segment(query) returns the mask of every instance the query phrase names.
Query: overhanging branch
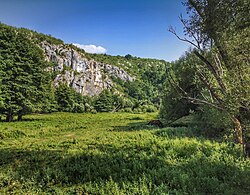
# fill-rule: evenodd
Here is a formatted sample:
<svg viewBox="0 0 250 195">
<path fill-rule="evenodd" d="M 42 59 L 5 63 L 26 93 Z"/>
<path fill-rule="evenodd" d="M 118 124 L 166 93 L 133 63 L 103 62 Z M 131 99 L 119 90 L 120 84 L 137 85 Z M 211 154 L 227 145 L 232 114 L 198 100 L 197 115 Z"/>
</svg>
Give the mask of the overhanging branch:
<svg viewBox="0 0 250 195">
<path fill-rule="evenodd" d="M 199 46 L 194 43 L 191 41 L 185 38 L 180 37 L 176 32 L 172 26 L 170 26 L 168 31 L 174 35 L 180 40 L 188 43 L 192 45 L 196 48 L 200 50 Z"/>
<path fill-rule="evenodd" d="M 202 55 L 198 52 L 199 51 L 194 50 L 194 54 L 204 63 L 215 78 L 217 82 L 221 88 L 222 93 L 225 93 L 226 89 L 226 88 L 221 78 L 220 77 L 217 73 L 212 64 Z"/>
</svg>

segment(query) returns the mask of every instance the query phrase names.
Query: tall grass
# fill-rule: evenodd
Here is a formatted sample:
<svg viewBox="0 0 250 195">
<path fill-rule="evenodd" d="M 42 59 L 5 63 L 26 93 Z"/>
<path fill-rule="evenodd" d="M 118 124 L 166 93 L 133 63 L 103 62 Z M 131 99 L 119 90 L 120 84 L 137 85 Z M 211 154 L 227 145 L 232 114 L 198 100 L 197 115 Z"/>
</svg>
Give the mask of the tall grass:
<svg viewBox="0 0 250 195">
<path fill-rule="evenodd" d="M 23 122 L 1 123 L 0 130 L 0 194 L 112 194 L 246 194 L 250 192 L 250 162 L 240 156 L 240 150 L 237 146 L 233 147 L 226 143 L 220 143 L 196 136 L 191 129 L 183 128 L 168 128 L 160 129 L 152 127 L 146 125 L 149 120 L 154 118 L 156 114 L 101 113 L 95 114 L 80 114 L 57 113 L 46 115 L 28 115 Z"/>
</svg>

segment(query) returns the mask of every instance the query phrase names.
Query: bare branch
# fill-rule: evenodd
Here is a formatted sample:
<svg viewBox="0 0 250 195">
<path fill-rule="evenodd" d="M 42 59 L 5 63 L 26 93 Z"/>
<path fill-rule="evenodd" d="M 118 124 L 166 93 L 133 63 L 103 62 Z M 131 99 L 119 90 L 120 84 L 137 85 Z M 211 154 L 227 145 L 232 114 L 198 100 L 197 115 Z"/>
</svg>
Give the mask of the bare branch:
<svg viewBox="0 0 250 195">
<path fill-rule="evenodd" d="M 198 52 L 199 51 L 194 50 L 194 54 L 204 63 L 208 66 L 207 67 L 211 73 L 212 73 L 215 78 L 217 82 L 221 88 L 222 93 L 225 93 L 226 89 L 226 88 L 222 80 L 215 70 L 213 65 L 202 55 Z"/>
<path fill-rule="evenodd" d="M 190 31 L 190 27 L 189 29 L 185 21 L 182 16 L 181 14 L 179 18 L 185 28 L 189 34 L 193 37 L 197 44 L 197 48 L 200 50 L 201 50 L 200 43 L 200 42 L 197 37 L 196 37 L 194 32 L 191 30 Z"/>
<path fill-rule="evenodd" d="M 188 43 L 192 45 L 196 48 L 200 50 L 199 46 L 194 43 L 191 41 L 185 38 L 181 38 L 176 32 L 174 28 L 171 26 L 170 26 L 168 31 L 174 35 L 180 40 Z"/>
<path fill-rule="evenodd" d="M 212 86 L 209 82 L 207 78 L 201 73 L 199 73 L 199 77 L 201 81 L 205 84 L 208 90 L 209 90 L 211 94 L 213 99 L 217 100 L 218 102 L 222 103 L 222 99 L 219 97 L 218 93 L 214 90 Z"/>
<path fill-rule="evenodd" d="M 216 64 L 217 72 L 218 75 L 221 76 L 223 75 L 223 70 L 222 66 L 221 61 L 217 53 L 215 53 L 215 55 L 213 57 L 215 64 Z"/>
<path fill-rule="evenodd" d="M 174 80 L 171 74 L 168 72 L 170 74 L 168 74 L 170 78 L 169 81 L 170 83 L 181 96 L 181 98 L 189 100 L 191 103 L 198 104 L 203 104 L 203 105 L 205 104 L 224 111 L 225 109 L 224 110 L 223 106 L 220 106 L 212 102 L 210 102 L 206 100 L 202 100 L 197 98 L 191 97 L 190 97 L 186 91 L 175 82 L 174 81 Z"/>
<path fill-rule="evenodd" d="M 224 111 L 226 110 L 222 107 L 218 105 L 211 102 L 208 102 L 208 101 L 195 98 L 189 97 L 182 97 L 182 98 L 190 100 L 190 102 L 196 104 L 200 104 L 204 105 L 205 104 L 211 106 L 220 110 Z"/>
</svg>

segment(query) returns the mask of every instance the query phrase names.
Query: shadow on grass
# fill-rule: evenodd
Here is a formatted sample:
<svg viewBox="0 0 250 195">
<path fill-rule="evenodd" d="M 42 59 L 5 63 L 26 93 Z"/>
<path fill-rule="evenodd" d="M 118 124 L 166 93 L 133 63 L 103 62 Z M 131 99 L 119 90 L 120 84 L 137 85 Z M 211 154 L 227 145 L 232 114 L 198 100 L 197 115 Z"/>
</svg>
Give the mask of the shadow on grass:
<svg viewBox="0 0 250 195">
<path fill-rule="evenodd" d="M 190 128 L 186 127 L 167 127 L 156 131 L 155 134 L 156 136 L 170 138 L 182 138 L 187 137 L 191 138 L 206 139 L 201 136 L 198 135 L 196 131 Z"/>
<path fill-rule="evenodd" d="M 158 127 L 150 125 L 147 125 L 147 122 L 133 122 L 135 123 L 130 123 L 125 126 L 113 126 L 113 131 L 135 131 L 146 130 L 159 129 Z"/>
<path fill-rule="evenodd" d="M 132 118 L 128 119 L 130 120 L 145 120 L 143 118 L 139 117 L 134 117 Z"/>
<path fill-rule="evenodd" d="M 88 182 L 96 182 L 107 181 L 111 179 L 121 184 L 122 182 L 127 181 L 133 182 L 135 180 L 139 181 L 139 179 L 146 175 L 151 176 L 150 172 L 154 169 L 157 170 L 167 165 L 164 162 L 156 156 L 147 157 L 131 152 L 134 151 L 129 148 L 121 150 L 109 145 L 107 146 L 97 146 L 101 151 L 100 154 L 95 154 L 87 151 L 74 155 L 63 156 L 66 155 L 61 151 L 46 150 L 36 151 L 13 150 L 9 149 L 5 150 L 0 150 L 0 169 L 13 170 L 14 180 L 21 180 L 24 182 L 34 181 L 36 185 L 40 185 L 44 187 L 48 184 L 78 184 Z"/>
<path fill-rule="evenodd" d="M 30 117 L 32 118 L 24 118 L 20 121 L 17 120 L 17 118 L 14 118 L 14 120 L 10 122 L 7 121 L 2 118 L 0 121 L 0 123 L 10 123 L 8 124 L 17 123 L 23 123 L 28 122 L 41 121 L 45 121 L 45 119 L 41 118 L 34 118 Z"/>
<path fill-rule="evenodd" d="M 103 185 L 111 179 L 118 184 L 119 188 L 123 188 L 125 183 L 138 183 L 143 178 L 146 186 L 151 186 L 152 193 L 163 185 L 165 192 L 174 191 L 189 193 L 205 193 L 203 194 L 213 193 L 236 192 L 240 190 L 245 192 L 249 191 L 250 167 L 244 169 L 235 165 L 232 161 L 233 157 L 229 155 L 225 156 L 231 159 L 218 156 L 219 160 L 214 160 L 208 156 L 200 155 L 191 158 L 191 153 L 181 157 L 174 153 L 168 153 L 165 148 L 159 148 L 156 150 L 150 150 L 151 146 L 144 146 L 138 147 L 134 146 L 118 147 L 110 144 L 108 145 L 96 145 L 96 149 L 91 151 L 86 150 L 75 154 L 71 154 L 58 150 L 44 150 L 38 151 L 30 150 L 4 149 L 0 150 L 0 169 L 5 170 L 12 171 L 10 180 L 6 180 L 0 181 L 0 186 L 7 187 L 11 181 L 18 181 L 24 184 L 31 182 L 33 187 L 40 188 L 45 192 L 49 189 L 56 185 L 65 185 L 69 186 L 87 183 L 98 184 Z M 175 148 L 169 148 L 169 150 L 175 150 Z"/>
<path fill-rule="evenodd" d="M 133 123 L 129 123 L 125 126 L 111 126 L 113 127 L 112 131 L 132 131 L 151 130 L 155 130 L 155 135 L 165 137 L 173 138 L 178 137 L 182 138 L 183 137 L 198 137 L 198 133 L 190 128 L 182 126 L 180 127 L 170 127 L 160 128 L 156 126 L 152 125 L 148 125 L 148 123 L 146 122 L 135 122 Z"/>
</svg>

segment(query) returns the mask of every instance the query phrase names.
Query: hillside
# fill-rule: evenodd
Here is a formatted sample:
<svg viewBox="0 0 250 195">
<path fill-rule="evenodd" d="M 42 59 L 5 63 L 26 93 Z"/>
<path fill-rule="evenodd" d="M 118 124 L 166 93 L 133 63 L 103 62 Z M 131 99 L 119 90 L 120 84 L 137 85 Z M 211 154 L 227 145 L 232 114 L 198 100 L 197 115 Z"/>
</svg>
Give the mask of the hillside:
<svg viewBox="0 0 250 195">
<path fill-rule="evenodd" d="M 112 56 L 104 54 L 89 54 L 82 50 L 71 44 L 66 44 L 61 40 L 54 37 L 23 28 L 16 28 L 4 24 L 0 24 L 0 34 L 1 40 L 0 44 L 1 60 L 2 66 L 0 67 L 3 74 L 10 70 L 17 69 L 22 72 L 23 70 L 23 75 L 30 74 L 32 78 L 36 74 L 34 70 L 38 59 L 40 60 L 41 66 L 40 71 L 47 70 L 42 75 L 49 73 L 52 86 L 49 97 L 50 106 L 45 106 L 51 111 L 55 110 L 62 111 L 100 111 L 123 110 L 139 112 L 149 110 L 153 111 L 160 106 L 160 95 L 163 89 L 163 84 L 166 78 L 166 67 L 168 63 L 162 60 L 137 58 L 130 55 L 123 56 Z M 17 79 L 18 75 L 11 79 L 7 75 L 2 77 L 2 83 L 12 82 L 15 80 L 23 80 L 20 84 L 26 82 L 23 76 Z M 110 104 L 107 108 L 101 108 L 95 105 L 96 101 L 101 100 L 106 99 L 100 104 L 105 105 L 109 100 Z M 25 67 L 25 62 L 29 63 L 33 60 L 32 64 L 34 73 L 27 72 L 30 67 Z M 5 63 L 9 60 L 12 61 L 10 66 Z M 3 94 L 2 99 L 6 99 L 4 96 L 8 96 L 11 94 Z M 47 80 L 47 86 L 49 81 L 48 78 L 43 81 Z M 49 92 L 44 90 L 43 94 Z M 43 110 L 40 103 L 40 109 Z M 69 109 L 75 106 L 75 109 Z M 19 57 L 15 57 L 16 53 Z M 19 88 L 15 91 L 21 90 Z"/>
</svg>

